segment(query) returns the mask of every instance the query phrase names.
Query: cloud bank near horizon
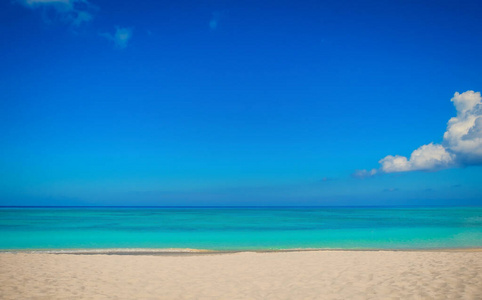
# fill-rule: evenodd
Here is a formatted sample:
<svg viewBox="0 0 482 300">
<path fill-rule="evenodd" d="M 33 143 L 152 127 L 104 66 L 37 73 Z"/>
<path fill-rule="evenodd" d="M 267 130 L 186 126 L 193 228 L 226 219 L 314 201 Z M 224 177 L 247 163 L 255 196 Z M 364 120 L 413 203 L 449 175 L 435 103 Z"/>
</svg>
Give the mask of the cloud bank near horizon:
<svg viewBox="0 0 482 300">
<path fill-rule="evenodd" d="M 441 144 L 437 144 L 431 143 L 421 146 L 412 152 L 409 158 L 399 155 L 389 155 L 379 160 L 380 168 L 369 170 L 358 170 L 352 175 L 361 178 L 373 176 L 380 173 L 390 173 L 416 171 L 437 171 L 443 169 L 482 164 L 482 100 L 481 93 L 470 90 L 461 94 L 456 92 L 451 100 L 456 108 L 457 114 L 448 121 L 447 128 L 443 136 L 443 140 Z"/>
</svg>

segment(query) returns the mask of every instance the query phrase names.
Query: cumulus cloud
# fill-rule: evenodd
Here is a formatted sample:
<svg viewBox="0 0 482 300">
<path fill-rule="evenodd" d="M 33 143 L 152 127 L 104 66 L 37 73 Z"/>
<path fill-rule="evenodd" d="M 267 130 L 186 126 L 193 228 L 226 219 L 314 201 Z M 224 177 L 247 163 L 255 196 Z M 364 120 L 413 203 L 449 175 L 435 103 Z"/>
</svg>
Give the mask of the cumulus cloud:
<svg viewBox="0 0 482 300">
<path fill-rule="evenodd" d="M 56 16 L 63 21 L 77 27 L 92 20 L 93 16 L 91 12 L 94 8 L 88 1 L 84 0 L 17 0 L 17 2 L 28 8 L 42 10 L 46 14 L 50 12 L 54 12 Z"/>
<path fill-rule="evenodd" d="M 123 49 L 127 47 L 128 43 L 131 38 L 133 33 L 133 29 L 131 28 L 126 28 L 116 27 L 116 30 L 114 34 L 106 33 L 99 34 L 102 36 L 114 42 L 115 46 L 120 49 Z"/>
<path fill-rule="evenodd" d="M 421 170 L 435 170 L 450 167 L 454 162 L 454 155 L 446 150 L 442 145 L 431 143 L 427 145 L 424 145 L 413 151 L 409 159 L 406 157 L 397 155 L 395 156 L 389 155 L 379 161 L 381 165 L 381 171 L 386 173 L 410 171 Z"/>
<path fill-rule="evenodd" d="M 442 144 L 456 154 L 458 162 L 463 165 L 482 164 L 482 98 L 480 92 L 468 91 L 461 94 L 456 92 L 452 100 L 457 110 L 457 116 L 449 119 L 447 130 L 444 134 L 444 140 Z"/>
<path fill-rule="evenodd" d="M 443 141 L 440 145 L 432 143 L 424 145 L 413 151 L 409 158 L 398 155 L 389 155 L 383 158 L 378 162 L 382 165 L 379 169 L 365 170 L 358 170 L 353 175 L 360 178 L 373 176 L 379 173 L 388 173 L 414 171 L 436 171 L 442 169 L 472 165 L 482 164 L 482 98 L 480 92 L 468 91 L 461 94 L 456 92 L 451 100 L 453 102 L 457 112 L 457 116 L 450 119 L 448 122 L 446 131 L 443 136 Z"/>
</svg>

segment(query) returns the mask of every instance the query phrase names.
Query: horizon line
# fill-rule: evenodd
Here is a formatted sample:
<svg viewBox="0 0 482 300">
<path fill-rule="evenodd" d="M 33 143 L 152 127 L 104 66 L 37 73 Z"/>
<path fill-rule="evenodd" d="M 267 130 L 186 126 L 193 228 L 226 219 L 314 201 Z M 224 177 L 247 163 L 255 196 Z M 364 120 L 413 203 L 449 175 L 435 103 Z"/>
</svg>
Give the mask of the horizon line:
<svg viewBox="0 0 482 300">
<path fill-rule="evenodd" d="M 482 207 L 482 204 L 472 205 L 455 205 L 445 204 L 437 205 L 431 204 L 429 205 L 0 205 L 0 208 L 358 208 L 403 207 Z"/>
</svg>

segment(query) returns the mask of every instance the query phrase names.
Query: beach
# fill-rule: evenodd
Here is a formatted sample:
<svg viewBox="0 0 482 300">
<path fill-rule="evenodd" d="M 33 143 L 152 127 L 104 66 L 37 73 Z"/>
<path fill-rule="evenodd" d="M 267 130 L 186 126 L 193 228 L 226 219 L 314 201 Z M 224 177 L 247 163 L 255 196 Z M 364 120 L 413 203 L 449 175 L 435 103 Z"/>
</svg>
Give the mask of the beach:
<svg viewBox="0 0 482 300">
<path fill-rule="evenodd" d="M 7 299 L 479 299 L 482 294 L 482 251 L 478 249 L 465 250 L 413 251 L 341 251 L 335 250 L 309 251 L 237 252 L 158 252 L 126 251 L 114 253 L 100 252 L 82 253 L 8 252 L 0 253 L 0 299 Z"/>
</svg>

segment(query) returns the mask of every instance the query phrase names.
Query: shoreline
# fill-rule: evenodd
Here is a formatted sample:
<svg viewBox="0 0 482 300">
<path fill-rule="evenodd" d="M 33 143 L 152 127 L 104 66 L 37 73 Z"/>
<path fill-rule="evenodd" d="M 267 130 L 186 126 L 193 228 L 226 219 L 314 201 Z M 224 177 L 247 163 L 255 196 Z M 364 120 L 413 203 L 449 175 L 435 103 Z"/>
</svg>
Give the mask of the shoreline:
<svg viewBox="0 0 482 300">
<path fill-rule="evenodd" d="M 47 249 L 0 249 L 0 254 L 9 253 L 14 254 L 18 253 L 25 254 L 60 254 L 83 255 L 157 255 L 161 256 L 178 255 L 209 255 L 224 254 L 247 253 L 279 253 L 302 252 L 482 252 L 482 247 L 465 247 L 461 248 L 392 248 L 362 248 L 300 248 L 278 249 L 241 249 L 225 250 L 182 248 L 97 248 Z"/>
</svg>

